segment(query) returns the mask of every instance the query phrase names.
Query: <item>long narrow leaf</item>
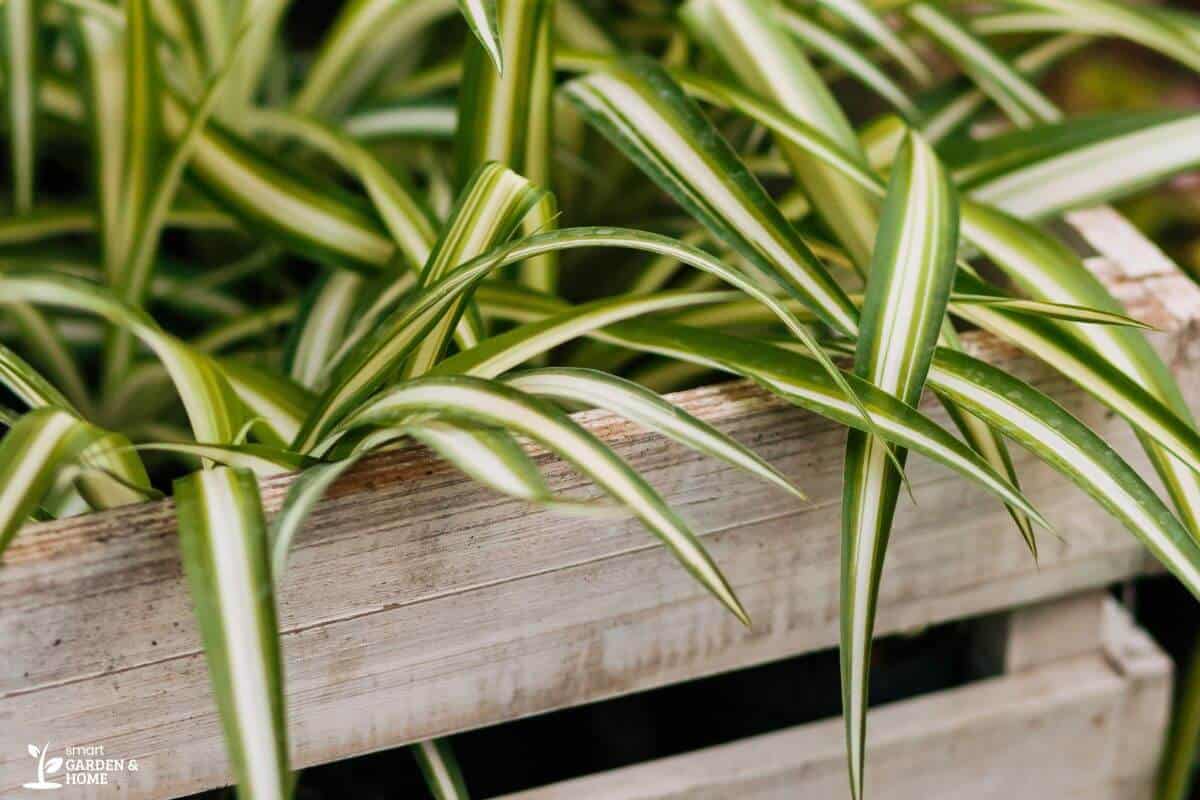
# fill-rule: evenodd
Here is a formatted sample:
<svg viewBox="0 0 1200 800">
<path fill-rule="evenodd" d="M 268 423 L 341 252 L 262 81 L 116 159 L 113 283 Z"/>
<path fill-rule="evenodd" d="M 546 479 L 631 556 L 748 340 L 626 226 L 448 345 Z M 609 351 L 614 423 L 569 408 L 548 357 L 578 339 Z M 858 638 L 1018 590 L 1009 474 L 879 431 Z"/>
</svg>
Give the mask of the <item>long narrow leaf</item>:
<svg viewBox="0 0 1200 800">
<path fill-rule="evenodd" d="M 710 455 L 771 483 L 798 498 L 805 499 L 804 494 L 775 469 L 745 447 L 650 391 L 631 382 L 593 370 L 573 368 L 545 368 L 512 374 L 503 378 L 503 382 L 520 390 L 538 396 L 607 409 L 697 451 Z"/>
<path fill-rule="evenodd" d="M 210 677 L 225 731 L 227 750 L 242 794 L 260 800 L 281 800 L 291 796 L 283 690 L 283 673 L 266 528 L 256 480 L 250 472 L 220 467 L 194 473 L 175 481 L 174 493 L 179 523 L 180 545 L 198 624 L 204 642 Z"/>
<path fill-rule="evenodd" d="M 854 367 L 856 374 L 913 407 L 919 400 L 945 316 L 955 272 L 958 241 L 957 193 L 929 145 L 912 134 L 897 159 L 882 216 L 870 270 Z M 841 648 L 843 705 L 845 712 L 852 797 L 864 797 L 863 772 L 865 762 L 867 682 L 875 610 L 886 549 L 901 484 L 900 474 L 887 457 L 885 441 L 852 431 L 847 441 L 843 488 L 843 543 L 841 589 Z M 896 455 L 902 465 L 905 456 L 902 451 Z"/>
</svg>

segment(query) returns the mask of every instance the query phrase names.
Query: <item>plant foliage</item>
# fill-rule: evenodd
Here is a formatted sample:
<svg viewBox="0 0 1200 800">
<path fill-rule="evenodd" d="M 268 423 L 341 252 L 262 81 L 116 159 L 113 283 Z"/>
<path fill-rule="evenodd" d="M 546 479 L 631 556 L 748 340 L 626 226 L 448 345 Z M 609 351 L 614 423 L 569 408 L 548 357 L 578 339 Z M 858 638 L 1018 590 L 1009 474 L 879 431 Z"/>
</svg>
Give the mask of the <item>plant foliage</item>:
<svg viewBox="0 0 1200 800">
<path fill-rule="evenodd" d="M 0 552 L 27 522 L 150 500 L 174 487 L 180 546 L 240 797 L 273 800 L 292 795 L 275 590 L 296 533 L 325 490 L 367 452 L 416 440 L 499 493 L 570 513 L 634 515 L 740 621 L 753 624 L 703 543 L 647 481 L 564 410 L 602 407 L 803 498 L 790 476 L 631 378 L 682 362 L 698 380 L 733 374 L 847 427 L 842 536 L 842 674 L 851 794 L 863 798 L 870 645 L 879 583 L 909 454 L 931 458 L 985 487 L 1010 508 L 1017 531 L 1036 554 L 1035 526 L 1050 526 L 1023 494 L 1006 448 L 1016 442 L 1083 488 L 1200 596 L 1200 437 L 1182 394 L 1140 329 L 1073 253 L 1041 224 L 1069 209 L 1122 196 L 1200 164 L 1200 114 L 1161 112 L 1066 119 L 1035 81 L 1061 58 L 1095 38 L 1121 36 L 1192 69 L 1200 68 L 1200 18 L 1114 0 L 1006 0 L 986 5 L 880 0 L 703 0 L 587 4 L 570 0 L 348 0 L 309 46 L 284 23 L 309 11 L 285 0 L 5 0 L 2 31 L 8 215 L 0 223 L 0 382 L 6 389 L 0 456 Z M 1042 359 L 1128 421 L 1146 449 L 1171 505 L 1084 424 L 1033 387 L 960 351 L 954 325 L 984 328 Z M 555 496 L 524 447 L 530 440 L 566 459 L 609 497 L 585 504 Z M 413 749 L 435 797 L 465 798 L 467 783 L 445 741 Z M 257 477 L 300 471 L 279 513 L 264 514 Z M 961 439 L 918 410 L 925 388 L 947 406 Z M 868 88 L 871 100 L 843 105 L 846 80 Z M 77 180 L 47 178 L 49 153 Z"/>
</svg>

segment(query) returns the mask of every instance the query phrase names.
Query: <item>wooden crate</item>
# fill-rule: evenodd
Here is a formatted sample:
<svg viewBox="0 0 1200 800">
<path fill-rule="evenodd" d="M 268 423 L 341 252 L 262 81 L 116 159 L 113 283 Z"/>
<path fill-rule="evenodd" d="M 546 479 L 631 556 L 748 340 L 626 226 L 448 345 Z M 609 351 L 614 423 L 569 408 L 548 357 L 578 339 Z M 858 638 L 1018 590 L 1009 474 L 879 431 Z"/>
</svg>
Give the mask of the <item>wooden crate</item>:
<svg viewBox="0 0 1200 800">
<path fill-rule="evenodd" d="M 813 498 L 807 504 L 601 412 L 578 417 L 644 474 L 701 534 L 755 621 L 747 631 L 717 605 L 635 522 L 565 520 L 481 490 L 418 448 L 376 455 L 348 474 L 313 514 L 278 593 L 294 765 L 306 766 L 833 646 L 837 638 L 838 526 L 843 430 L 742 382 L 678 393 L 672 400 L 756 449 L 798 482 Z M 30 779 L 27 743 L 102 744 L 110 757 L 138 758 L 139 770 L 97 796 L 168 797 L 227 783 L 231 778 L 179 562 L 172 503 L 162 502 L 30 527 L 9 547 L 0 583 L 0 797 Z M 878 632 L 882 634 L 1059 597 L 1142 574 L 1153 567 L 1142 548 L 1083 494 L 1029 456 L 1013 451 L 1029 494 L 1065 537 L 1044 537 L 1036 566 L 998 501 L 937 466 L 914 457 L 909 473 L 918 502 L 899 513 L 882 586 Z M 1155 339 L 1191 397 L 1199 397 L 1195 322 L 1200 304 L 1196 288 L 1114 214 L 1099 210 L 1073 214 L 1072 223 L 1100 254 L 1089 262 L 1137 316 L 1163 329 Z M 1041 387 L 1098 430 L 1149 475 L 1128 428 L 1052 371 L 987 336 L 966 335 L 968 349 Z M 554 488 L 582 497 L 592 491 L 562 463 L 541 457 Z M 266 505 L 277 508 L 289 478 L 265 481 Z"/>
<path fill-rule="evenodd" d="M 1098 591 L 1017 613 L 1007 643 L 1021 654 L 1008 662 L 1005 676 L 884 706 L 873 711 L 867 774 L 868 794 L 895 800 L 1005 800 L 1016 796 L 1032 800 L 1147 800 L 1157 766 L 1158 746 L 1168 721 L 1171 662 L 1109 597 Z M 506 796 L 503 800 L 727 800 L 849 799 L 841 717 Z"/>
</svg>

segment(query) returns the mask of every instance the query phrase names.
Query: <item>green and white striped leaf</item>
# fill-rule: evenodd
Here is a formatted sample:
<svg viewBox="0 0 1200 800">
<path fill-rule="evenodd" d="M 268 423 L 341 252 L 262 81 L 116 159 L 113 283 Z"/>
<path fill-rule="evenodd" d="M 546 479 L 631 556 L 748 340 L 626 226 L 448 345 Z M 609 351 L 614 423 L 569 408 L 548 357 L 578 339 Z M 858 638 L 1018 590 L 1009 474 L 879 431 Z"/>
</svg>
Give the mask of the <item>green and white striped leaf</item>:
<svg viewBox="0 0 1200 800">
<path fill-rule="evenodd" d="M 36 177 L 39 67 L 39 0 L 7 0 L 3 9 L 5 40 L 5 71 L 9 129 L 13 208 L 17 215 L 27 214 L 33 209 Z"/>
<path fill-rule="evenodd" d="M 525 54 L 502 43 L 500 27 L 497 20 L 497 0 L 458 0 L 461 12 L 475 36 L 481 48 L 487 55 L 497 73 L 502 74 L 505 70 L 505 53 L 511 59 Z M 527 5 L 535 5 L 532 0 Z M 506 24 L 509 17 L 505 17 Z"/>
<path fill-rule="evenodd" d="M 544 0 L 501 0 L 494 4 L 499 11 L 503 51 L 507 54 L 504 72 L 497 72 L 483 44 L 468 46 L 463 58 L 463 72 L 459 88 L 458 132 L 455 138 L 458 181 L 464 184 L 485 162 L 496 161 L 525 176 L 532 184 L 549 190 L 551 183 L 554 72 L 552 31 L 555 3 Z M 549 286 L 556 270 L 552 253 L 522 266 L 533 286 Z M 533 209 L 527 221 L 527 232 L 536 232 L 552 224 L 557 209 L 548 195 Z"/>
<path fill-rule="evenodd" d="M 158 141 L 159 100 L 153 76 L 147 86 L 147 98 L 131 97 L 130 112 L 137 115 L 137 105 L 145 100 L 154 106 L 146 112 L 145 131 L 135 131 L 128 137 L 131 142 L 142 136 L 149 138 L 145 154 L 128 152 L 124 161 L 127 171 L 125 208 L 138 208 L 136 224 L 128 229 L 120 254 L 123 262 L 114 285 L 119 297 L 134 305 L 142 305 L 149 287 L 161 234 L 184 173 L 200 135 L 216 106 L 227 78 L 236 64 L 246 37 L 242 31 L 234 43 L 226 62 L 210 79 L 186 126 L 164 164 L 149 163 L 144 169 L 146 186 L 140 186 L 143 179 L 138 163 L 141 159 L 153 159 L 160 148 Z M 132 338 L 127 330 L 117 328 L 106 352 L 104 384 L 107 394 L 125 377 L 132 355 Z M 148 58 L 155 58 L 155 40 L 152 35 L 145 45 L 151 49 Z M 131 74 L 127 79 L 127 86 L 133 85 L 134 78 Z M 143 24 L 153 28 L 153 21 L 148 19 Z M 134 30 L 132 18 L 127 28 Z"/>
<path fill-rule="evenodd" d="M 101 510 L 160 499 L 163 495 L 153 488 L 144 464 L 127 437 L 118 433 L 103 431 L 97 428 L 93 440 L 78 455 L 79 470 L 74 482 L 75 489 L 92 509 Z"/>
<path fill-rule="evenodd" d="M 660 67 L 644 60 L 625 62 L 569 82 L 562 89 L 580 111 L 654 181 L 717 237 L 745 259 L 756 279 L 764 286 L 781 285 L 789 288 L 837 331 L 849 332 L 857 329 L 857 313 L 845 294 L 797 234 L 719 133 Z"/>
<path fill-rule="evenodd" d="M 331 30 L 324 38 L 320 49 L 292 103 L 292 110 L 322 118 L 336 116 L 351 106 L 363 90 L 377 74 L 380 67 L 395 57 L 405 45 L 412 45 L 415 35 L 436 21 L 454 12 L 455 0 L 354 0 L 345 4 Z"/>
<path fill-rule="evenodd" d="M 197 472 L 175 481 L 174 490 L 182 557 L 191 592 L 196 619 L 202 635 L 213 691 L 222 719 L 228 753 L 241 795 L 259 800 L 283 800 L 291 796 L 292 778 L 289 772 L 283 689 L 283 672 L 266 526 L 256 480 L 250 471 L 219 467 Z"/>
<path fill-rule="evenodd" d="M 28 363 L 9 348 L 0 344 L 0 383 L 30 408 L 52 407 L 73 413 L 78 417 L 78 412 L 67 398 Z"/>
<path fill-rule="evenodd" d="M 855 133 L 841 108 L 799 48 L 788 38 L 779 15 L 776 0 L 689 0 L 680 11 L 691 32 L 721 57 L 745 87 L 816 128 L 863 162 Z M 825 164 L 785 142 L 780 145 L 794 173 L 816 210 L 860 268 L 869 263 L 878 215 L 870 197 Z"/>
<path fill-rule="evenodd" d="M 520 175 L 498 163 L 490 162 L 480 167 L 462 192 L 420 276 L 420 285 L 428 286 L 443 278 L 453 268 L 507 241 L 515 232 L 526 215 L 542 196 L 542 191 Z M 476 310 L 461 300 L 451 305 L 446 314 L 429 330 L 405 367 L 406 376 L 419 376 L 429 371 L 444 354 L 452 334 L 456 334 L 460 346 L 471 347 L 483 337 L 483 329 Z"/>
<path fill-rule="evenodd" d="M 390 389 L 354 412 L 339 426 L 342 431 L 366 424 L 386 424 L 403 420 L 415 413 L 432 413 L 452 419 L 505 428 L 528 437 L 566 459 L 617 500 L 626 505 L 670 549 L 679 561 L 743 623 L 750 624 L 746 613 L 699 540 L 651 488 L 613 452 L 565 414 L 545 403 L 501 384 L 468 376 L 418 378 Z"/>
<path fill-rule="evenodd" d="M 204 187 L 214 200 L 244 225 L 318 260 L 337 266 L 347 266 L 371 272 L 388 267 L 397 249 L 371 211 L 333 186 L 315 181 L 290 171 L 235 134 L 212 123 L 198 133 L 188 172 Z M 168 92 L 163 95 L 164 123 L 170 136 L 183 136 L 191 116 L 184 102 Z"/>
<path fill-rule="evenodd" d="M 94 428 L 68 412 L 58 408 L 46 407 L 33 410 L 20 417 L 0 441 L 0 556 L 24 523 L 53 488 L 59 468 L 74 459 L 95 437 Z"/>
<path fill-rule="evenodd" d="M 1148 13 L 1135 4 L 1118 0 L 1012 0 L 1021 5 L 1053 12 L 1076 19 L 1090 31 L 1103 31 L 1110 35 L 1128 39 L 1175 59 L 1192 70 L 1200 70 L 1200 48 L 1178 27 L 1166 21 L 1152 11 Z"/>
<path fill-rule="evenodd" d="M 1020 127 L 1029 127 L 1038 122 L 1056 122 L 1062 117 L 1056 106 L 1002 58 L 949 15 L 931 3 L 919 2 L 906 7 L 906 14 L 951 54 L 971 79 L 990 96 L 1014 123 Z"/>
<path fill-rule="evenodd" d="M 7 305 L 6 314 L 28 355 L 82 411 L 89 413 L 93 410 L 92 398 L 80 366 L 54 322 L 42 311 L 27 303 L 14 303 Z"/>
<path fill-rule="evenodd" d="M 466 374 L 489 378 L 496 377 L 512 368 L 531 361 L 564 343 L 620 321 L 661 312 L 722 302 L 735 295 L 729 292 L 692 292 L 678 291 L 628 297 L 607 298 L 576 306 L 564 306 L 559 313 L 553 313 L 501 334 L 490 337 L 473 348 L 460 352 L 440 363 L 431 373 L 442 375 Z"/>
<path fill-rule="evenodd" d="M 860 0 L 817 0 L 817 4 L 845 20 L 851 28 L 882 48 L 920 84 L 924 86 L 933 82 L 933 75 L 917 53 L 882 19 L 873 11 L 869 4 Z"/>
<path fill-rule="evenodd" d="M 454 136 L 458 125 L 458 111 L 456 105 L 441 101 L 418 100 L 409 102 L 400 102 L 359 111 L 344 120 L 344 129 L 347 134 L 365 142 L 397 138 L 450 139 Z"/>
<path fill-rule="evenodd" d="M 988 105 L 988 95 L 972 84 L 966 84 L 966 88 L 955 85 L 945 92 L 937 92 L 929 102 L 922 105 L 925 117 L 920 129 L 927 140 L 935 145 L 966 126 Z M 1018 76 L 1027 80 L 1037 78 L 1059 61 L 1084 47 L 1092 41 L 1088 35 L 1066 34 L 1038 42 L 1012 57 L 1011 64 Z M 871 163 L 878 167 L 890 162 L 890 156 L 884 159 L 877 156 L 890 148 L 882 143 L 871 145 L 866 142 L 869 131 L 863 131 L 864 146 L 871 154 Z M 900 129 L 892 138 L 899 139 L 902 134 Z"/>
<path fill-rule="evenodd" d="M 871 429 L 862 413 L 840 393 L 832 380 L 813 358 L 789 351 L 803 346 L 789 341 L 787 350 L 760 340 L 749 340 L 725 334 L 658 321 L 636 320 L 613 325 L 592 335 L 603 340 L 750 378 L 808 410 L 864 432 Z M 905 449 L 917 451 L 945 465 L 998 495 L 1004 502 L 1029 515 L 1036 524 L 1049 528 L 1049 524 L 1003 476 L 971 449 L 916 410 L 854 375 L 847 376 L 870 410 L 870 420 L 877 421 L 876 434 Z M 524 302 L 524 313 L 537 313 L 546 303 L 534 299 Z"/>
<path fill-rule="evenodd" d="M 322 379 L 346 334 L 361 299 L 360 295 L 365 283 L 361 275 L 345 270 L 338 270 L 324 277 L 310 290 L 299 315 L 292 345 L 287 358 L 290 378 L 309 390 L 321 388 Z"/>
<path fill-rule="evenodd" d="M 1102 311 L 1118 312 L 1122 307 L 1073 252 L 1040 229 L 997 211 L 977 206 L 964 208 L 964 225 L 971 228 L 975 244 L 1024 291 L 1033 297 L 1054 301 L 1083 303 Z M 1087 327 L 1074 331 L 1078 336 L 1169 408 L 1184 422 L 1195 425 L 1188 404 L 1170 371 L 1148 341 L 1135 331 Z M 1185 463 L 1148 437 L 1142 436 L 1142 443 L 1188 529 L 1200 540 L 1200 477 Z"/>
<path fill-rule="evenodd" d="M 942 327 L 955 274 L 958 243 L 958 204 L 956 191 L 929 145 L 912 133 L 897 158 L 884 206 L 870 270 L 854 364 L 855 374 L 912 407 L 918 403 Z M 863 798 L 869 661 L 879 583 L 902 477 L 887 457 L 887 442 L 852 430 L 848 437 L 843 481 L 841 611 L 841 647 L 843 704 L 846 723 L 852 797 Z M 906 454 L 895 454 L 902 465 Z"/>
<path fill-rule="evenodd" d="M 1200 163 L 1200 114 L 1173 112 L 1144 112 L 1081 119 L 1009 133 L 946 151 L 946 156 L 961 187 L 976 201 L 990 205 L 1023 219 L 1043 218 L 1070 208 L 1100 203 L 1133 192 Z"/>
<path fill-rule="evenodd" d="M 126 229 L 120 212 L 124 202 L 125 178 L 124 162 L 125 116 L 125 37 L 123 32 L 89 14 L 75 15 L 75 30 L 79 39 L 80 69 L 84 88 L 81 93 L 87 109 L 90 127 L 94 178 L 96 195 L 96 213 L 99 224 L 105 272 L 111 285 L 116 283 L 123 267 Z"/>
<path fill-rule="evenodd" d="M 125 28 L 123 42 L 125 55 L 124 98 L 122 109 L 125 122 L 124 135 L 124 151 L 120 162 L 124 177 L 119 214 L 121 229 L 116 269 L 120 278 L 116 285 L 124 283 L 127 256 L 131 253 L 149 207 L 151 194 L 158 177 L 158 158 L 161 140 L 160 94 L 162 87 L 158 58 L 158 39 L 149 0 L 125 0 Z"/>
<path fill-rule="evenodd" d="M 406 182 L 386 167 L 365 148 L 338 130 L 306 116 L 282 110 L 264 109 L 244 114 L 246 128 L 257 132 L 298 141 L 327 156 L 360 181 L 371 199 L 381 220 L 410 267 L 417 270 L 425 263 L 436 235 L 431 213 L 417 198 Z"/>
<path fill-rule="evenodd" d="M 574 368 L 543 368 L 504 376 L 503 382 L 529 394 L 608 410 L 697 451 L 721 460 L 773 484 L 801 500 L 806 496 L 773 467 L 745 447 L 652 392 L 632 382 L 594 370 Z"/>
<path fill-rule="evenodd" d="M 1154 330 L 1153 326 L 1116 311 L 1108 311 L 1084 306 L 1033 300 L 989 294 L 956 293 L 951 296 L 951 305 L 984 305 L 1012 312 L 1082 324 L 1099 325 L 1134 328 L 1146 330 Z"/>
<path fill-rule="evenodd" d="M 160 329 L 149 317 L 119 301 L 100 287 L 63 276 L 20 275 L 22 274 L 0 274 L 0 303 L 6 304 L 23 302 L 66 308 L 97 315 L 111 324 L 128 330 L 154 352 L 167 370 L 188 413 L 197 440 L 221 443 L 232 441 L 245 420 L 245 409 L 213 361 Z"/>
<path fill-rule="evenodd" d="M 433 739 L 410 746 L 410 749 L 416 759 L 427 786 L 435 800 L 470 800 L 464 777 L 447 739 Z"/>
<path fill-rule="evenodd" d="M 470 373 L 493 376 L 595 327 L 657 308 L 665 301 L 668 305 L 682 306 L 711 301 L 712 297 L 672 297 L 667 295 L 656 297 L 637 296 L 627 299 L 603 300 L 572 311 L 555 320 L 548 320 L 492 337 L 442 363 L 436 370 L 440 374 Z M 564 249 L 583 246 L 616 246 L 670 256 L 734 286 L 763 304 L 780 320 L 797 339 L 805 344 L 854 403 L 859 403 L 841 372 L 825 354 L 807 327 L 779 300 L 736 271 L 729 268 L 703 251 L 676 240 L 650 233 L 613 228 L 567 229 L 557 234 L 544 234 L 526 240 L 508 255 L 518 260 L 523 247 L 535 252 L 541 249 Z"/>
<path fill-rule="evenodd" d="M 254 416 L 258 424 L 254 429 L 259 440 L 274 447 L 285 448 L 295 439 L 304 421 L 315 406 L 315 396 L 301 385 L 284 376 L 236 359 L 222 359 L 219 363 L 221 371 L 236 394 Z"/>
<path fill-rule="evenodd" d="M 1125 525 L 1195 595 L 1200 597 L 1200 548 L 1160 499 L 1122 458 L 1080 421 L 1035 389 L 985 363 L 961 353 L 939 350 L 929 377 L 930 386 L 952 398 L 955 403 L 977 415 L 1032 452 L 1079 485 Z"/>
<path fill-rule="evenodd" d="M 1195 472 L 1200 472 L 1200 436 L 1192 426 L 1105 356 L 1079 337 L 1082 329 L 1070 330 L 1055 321 L 1014 314 L 986 305 L 963 305 L 955 307 L 955 314 L 1013 343 L 1052 366 L 1127 420 L 1139 431 L 1163 447 Z"/>
<path fill-rule="evenodd" d="M 135 447 L 139 451 L 158 451 L 202 459 L 233 468 L 247 470 L 260 477 L 265 477 L 302 470 L 313 465 L 315 460 L 278 448 L 264 445 L 242 444 L 221 445 L 201 443 L 162 443 L 143 443 Z"/>
<path fill-rule="evenodd" d="M 861 83 L 874 91 L 908 119 L 915 120 L 920 117 L 920 111 L 908 92 L 887 74 L 884 69 L 846 41 L 798 12 L 780 9 L 780 17 L 790 34 L 806 47 L 840 66 Z"/>
</svg>

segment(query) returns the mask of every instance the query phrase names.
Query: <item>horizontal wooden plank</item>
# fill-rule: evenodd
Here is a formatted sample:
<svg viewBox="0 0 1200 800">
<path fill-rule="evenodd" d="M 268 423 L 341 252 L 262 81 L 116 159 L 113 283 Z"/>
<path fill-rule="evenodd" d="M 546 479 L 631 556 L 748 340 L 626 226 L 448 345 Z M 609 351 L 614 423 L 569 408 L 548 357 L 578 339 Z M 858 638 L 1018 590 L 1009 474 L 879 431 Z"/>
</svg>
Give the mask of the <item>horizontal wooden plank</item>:
<svg viewBox="0 0 1200 800">
<path fill-rule="evenodd" d="M 899 800 L 1005 800 L 1016 796 L 1032 800 L 1129 800 L 1150 795 L 1157 752 L 1165 733 L 1170 671 L 1169 659 L 1115 611 L 1121 630 L 1114 632 L 1107 650 L 1060 660 L 987 681 L 881 707 L 873 712 L 867 768 L 868 795 Z M 791 800 L 795 798 L 848 798 L 844 754 L 844 731 L 841 719 L 832 719 L 510 795 L 504 800 L 725 800 Z M 1135 741 L 1138 754 L 1131 758 L 1127 748 Z"/>
<path fill-rule="evenodd" d="M 294 764 L 303 766 L 831 646 L 837 638 L 838 515 L 843 431 L 740 382 L 682 393 L 674 401 L 759 451 L 805 488 L 813 499 L 807 505 L 601 412 L 579 417 L 649 479 L 702 535 L 756 621 L 748 631 L 720 609 L 634 522 L 563 519 L 479 490 L 417 448 L 369 458 L 336 486 L 303 533 L 279 595 Z M 27 742 L 100 743 L 114 756 L 139 759 L 139 773 L 123 776 L 118 797 L 162 797 L 221 784 L 229 778 L 203 660 L 178 562 L 172 505 L 165 502 L 38 526 L 22 534 L 7 552 L 0 584 L 0 796 L 28 779 Z M 909 474 L 918 499 L 899 515 L 883 583 L 879 629 L 885 633 L 990 611 L 1120 580 L 1149 568 L 1143 550 L 1080 493 L 1024 453 L 1013 453 L 1030 495 L 1058 526 L 1063 539 L 1043 537 L 1040 566 L 1034 564 L 999 503 L 935 466 L 914 458 Z M 1198 397 L 1193 319 L 1109 259 L 1095 262 L 1134 314 L 1164 329 L 1157 341 L 1193 397 Z M 970 349 L 1055 395 L 1144 467 L 1130 432 L 1062 379 L 992 339 L 968 334 Z M 592 492 L 566 465 L 541 456 L 552 485 L 573 496 Z M 1181 277 L 1152 273 L 1176 299 L 1196 290 Z M 263 486 L 268 506 L 276 507 L 289 479 L 281 477 Z"/>
</svg>

